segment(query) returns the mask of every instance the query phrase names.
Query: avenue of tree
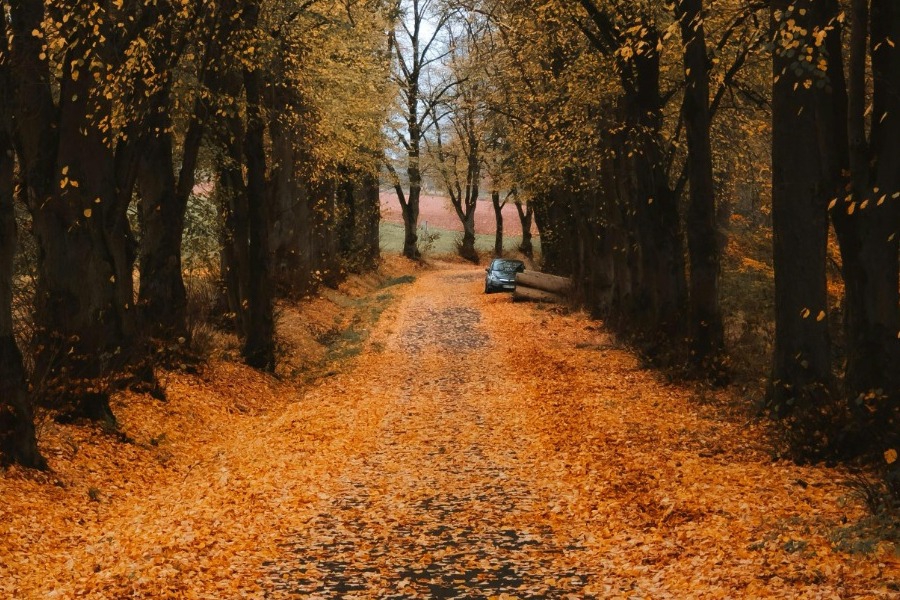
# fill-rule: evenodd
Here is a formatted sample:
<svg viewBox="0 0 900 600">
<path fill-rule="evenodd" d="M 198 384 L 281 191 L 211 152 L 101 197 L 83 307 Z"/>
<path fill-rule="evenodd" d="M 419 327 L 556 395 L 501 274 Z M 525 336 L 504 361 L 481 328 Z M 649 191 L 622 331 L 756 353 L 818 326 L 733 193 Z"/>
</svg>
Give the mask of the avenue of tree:
<svg viewBox="0 0 900 600">
<path fill-rule="evenodd" d="M 456 3 L 406 2 L 417 23 L 428 18 L 435 28 L 398 27 L 412 49 L 412 67 L 398 60 L 393 77 L 402 91 L 407 126 L 392 129 L 402 148 L 389 154 L 407 168 L 408 199 L 391 165 L 406 220 L 407 256 L 414 257 L 417 205 L 424 174 L 451 200 L 464 232 L 459 252 L 474 260 L 472 223 L 480 186 L 488 190 L 502 232 L 501 206 L 511 198 L 532 211 L 541 236 L 543 268 L 575 278 L 577 299 L 595 315 L 636 342 L 650 358 L 716 379 L 727 375 L 720 281 L 730 198 L 750 187 L 770 196 L 775 278 L 775 335 L 767 401 L 770 410 L 794 424 L 800 454 L 851 453 L 896 447 L 900 406 L 900 312 L 897 235 L 900 224 L 900 52 L 900 7 L 887 0 L 595 0 L 563 1 L 474 0 Z M 829 318 L 827 274 L 829 227 L 836 233 L 844 291 L 839 318 Z M 841 357 L 831 348 L 837 322 Z"/>
<path fill-rule="evenodd" d="M 531 257 L 531 222 L 539 230 L 543 269 L 573 278 L 575 299 L 656 362 L 719 381 L 728 378 L 721 277 L 729 199 L 748 190 L 771 199 L 776 331 L 767 394 L 768 409 L 792 423 L 799 452 L 808 456 L 882 452 L 900 444 L 900 49 L 900 8 L 894 0 L 283 0 L 139 1 L 1 0 L 0 67 L 0 442 L 6 459 L 41 467 L 30 411 L 34 401 L 71 415 L 112 421 L 107 395 L 118 385 L 139 383 L 154 392 L 153 361 L 160 344 L 189 338 L 182 261 L 186 211 L 197 201 L 216 206 L 223 307 L 242 341 L 245 361 L 260 370 L 275 368 L 273 302 L 338 280 L 344 269 L 370 269 L 378 257 L 379 179 L 398 195 L 404 223 L 404 256 L 419 259 L 419 201 L 427 182 L 448 197 L 463 229 L 458 253 L 476 263 L 474 215 L 482 195 L 490 199 L 498 225 L 494 254 L 503 254 L 503 206 L 514 202 L 524 229 L 520 252 Z M 17 229 L 27 226 L 34 243 L 33 330 L 25 346 L 13 315 Z M 843 285 L 840 319 L 830 318 L 827 272 L 829 232 L 834 231 Z M 839 357 L 831 340 L 843 339 Z"/>
<path fill-rule="evenodd" d="M 81 416 L 115 422 L 108 401 L 111 388 L 136 381 L 159 393 L 153 371 L 154 349 L 171 342 L 189 347 L 182 242 L 188 203 L 214 202 L 219 219 L 222 290 L 248 365 L 271 371 L 275 362 L 273 304 L 276 294 L 297 295 L 336 278 L 345 267 L 368 268 L 378 256 L 378 176 L 381 130 L 389 105 L 383 37 L 386 13 L 378 2 L 224 0 L 205 2 L 115 0 L 100 2 L 17 0 L 0 3 L 0 210 L 3 230 L 0 234 L 0 441 L 5 458 L 31 466 L 44 465 L 35 445 L 30 402 L 37 402 L 70 417 Z M 11 316 L 17 213 L 35 242 L 33 319 L 27 379 Z M 209 198 L 195 195 L 204 186 Z"/>
</svg>

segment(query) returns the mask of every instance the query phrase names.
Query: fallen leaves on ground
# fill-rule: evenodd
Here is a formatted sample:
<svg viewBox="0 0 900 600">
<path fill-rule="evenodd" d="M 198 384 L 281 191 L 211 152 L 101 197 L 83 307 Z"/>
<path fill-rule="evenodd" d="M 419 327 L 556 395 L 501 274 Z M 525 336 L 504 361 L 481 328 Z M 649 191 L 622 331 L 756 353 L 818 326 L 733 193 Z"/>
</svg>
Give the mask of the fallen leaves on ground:
<svg viewBox="0 0 900 600">
<path fill-rule="evenodd" d="M 828 539 L 844 520 L 860 518 L 863 507 L 849 496 L 840 470 L 770 461 L 761 426 L 694 401 L 690 390 L 663 382 L 584 317 L 511 304 L 505 295 L 480 295 L 480 273 L 469 268 L 444 265 L 391 293 L 402 295 L 366 334 L 363 353 L 308 387 L 291 378 L 277 381 L 221 360 L 199 375 L 170 374 L 167 404 L 132 395 L 118 398 L 115 407 L 127 437 L 86 427 L 42 423 L 41 441 L 54 471 L 39 475 L 12 468 L 0 477 L 0 596 L 22 598 L 436 597 L 506 597 L 691 598 L 743 597 L 896 598 L 899 572 L 893 547 L 868 556 L 838 553 Z M 319 352 L 310 339 L 344 318 L 336 296 L 326 306 L 320 298 L 292 315 L 284 337 Z M 374 286 L 358 282 L 343 308 L 348 310 Z M 299 353 L 292 365 L 321 364 L 322 357 Z"/>
</svg>

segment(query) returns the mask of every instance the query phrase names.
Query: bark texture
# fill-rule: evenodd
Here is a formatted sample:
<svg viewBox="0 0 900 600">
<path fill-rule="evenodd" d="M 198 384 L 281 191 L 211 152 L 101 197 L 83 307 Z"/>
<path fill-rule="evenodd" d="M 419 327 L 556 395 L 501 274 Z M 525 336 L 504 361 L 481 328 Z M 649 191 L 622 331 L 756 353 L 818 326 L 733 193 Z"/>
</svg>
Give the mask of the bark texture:
<svg viewBox="0 0 900 600">
<path fill-rule="evenodd" d="M 495 228 L 495 233 L 494 256 L 498 257 L 502 257 L 503 253 L 503 247 L 504 225 L 502 212 L 506 202 L 501 200 L 499 190 L 493 190 L 491 194 L 492 204 L 494 211 L 496 227 Z"/>
<path fill-rule="evenodd" d="M 145 135 L 138 169 L 139 209 L 141 230 L 139 303 L 144 326 L 150 335 L 162 339 L 172 339 L 188 335 L 186 320 L 187 295 L 183 277 L 182 258 L 182 244 L 187 206 L 195 184 L 195 174 L 205 127 L 200 115 L 207 108 L 204 100 L 198 99 L 194 105 L 193 114 L 181 143 L 181 161 L 179 173 L 175 172 L 174 150 L 175 140 L 172 132 L 170 83 L 167 79 L 153 94 L 149 114 L 145 122 Z M 211 42 L 212 50 L 221 46 L 217 42 Z"/>
<path fill-rule="evenodd" d="M 857 417 L 854 435 L 859 443 L 854 446 L 866 447 L 873 438 L 885 448 L 895 444 L 900 400 L 900 270 L 900 140 L 900 55 L 893 41 L 900 35 L 900 6 L 883 0 L 853 0 L 851 7 L 847 78 L 845 82 L 840 36 L 830 36 L 827 48 L 831 59 L 828 73 L 834 89 L 836 143 L 833 155 L 836 182 L 831 214 L 840 245 L 845 292 L 844 333 L 846 348 L 846 367 L 844 384 L 850 405 Z M 840 9 L 834 1 L 826 4 L 833 15 Z M 871 107 L 871 119 L 866 118 Z"/>
<path fill-rule="evenodd" d="M 125 212 L 130 191 L 121 189 L 117 158 L 96 123 L 111 111 L 110 103 L 95 92 L 87 60 L 82 64 L 71 60 L 62 80 L 59 105 L 55 104 L 48 64 L 42 57 L 42 41 L 31 33 L 40 29 L 44 13 L 43 2 L 25 0 L 12 4 L 12 64 L 19 84 L 16 89 L 16 113 L 24 176 L 34 232 L 40 247 L 36 316 L 40 351 L 36 357 L 37 371 L 46 377 L 44 388 L 49 394 L 73 404 L 74 411 L 90 418 L 113 421 L 104 381 L 129 361 L 136 329 L 131 272 L 134 258 L 134 244 Z M 88 17 L 79 14 L 72 22 L 75 29 L 67 56 L 89 57 L 107 50 L 82 27 Z M 117 37 L 105 22 L 99 30 L 108 45 Z"/>
<path fill-rule="evenodd" d="M 246 155 L 249 240 L 248 238 L 249 274 L 246 300 L 248 305 L 249 321 L 243 351 L 244 359 L 249 365 L 262 370 L 275 371 L 275 341 L 274 304 L 269 254 L 269 218 L 266 185 L 267 164 L 264 138 L 265 128 L 262 112 L 262 73 L 256 68 L 244 69 L 244 85 L 247 102 Z M 259 21 L 259 3 L 252 2 L 248 10 L 246 28 L 253 30 Z"/>
<path fill-rule="evenodd" d="M 703 366 L 720 355 L 724 346 L 724 333 L 719 302 L 719 285 L 720 263 L 710 126 L 711 122 L 709 103 L 710 94 L 709 75 L 702 0 L 682 0 L 676 4 L 676 15 L 679 20 L 683 45 L 683 61 L 686 74 L 686 86 L 682 108 L 688 147 L 689 199 L 686 214 L 686 224 L 690 264 L 690 314 L 691 358 L 696 365 Z"/>
<path fill-rule="evenodd" d="M 27 392 L 27 385 L 22 357 L 15 338 L 12 308 L 14 268 L 14 260 L 17 244 L 17 229 L 14 206 L 15 196 L 15 153 L 13 139 L 11 112 L 12 106 L 11 81 L 9 73 L 6 20 L 0 18 L 0 462 L 15 462 L 27 467 L 45 468 L 46 464 L 37 447 L 32 414 Z M 0 11 L 6 8 L 0 3 Z"/>
<path fill-rule="evenodd" d="M 825 149 L 834 143 L 830 96 L 824 87 L 803 85 L 808 75 L 797 67 L 797 59 L 783 42 L 782 35 L 793 27 L 791 20 L 808 33 L 801 40 L 801 46 L 815 47 L 810 36 L 814 30 L 828 26 L 829 18 L 821 3 L 810 0 L 795 2 L 780 0 L 772 4 L 773 28 L 776 33 L 773 67 L 775 79 L 772 110 L 773 138 L 773 220 L 776 326 L 774 357 L 770 400 L 775 409 L 783 413 L 799 409 L 806 410 L 825 401 L 832 386 L 831 365 L 831 346 L 828 328 L 825 260 L 827 239 L 827 206 L 833 183 Z M 795 29 L 791 36 L 801 35 Z"/>
<path fill-rule="evenodd" d="M 530 259 L 533 258 L 532 225 L 534 214 L 534 210 L 530 203 L 524 206 L 522 202 L 517 199 L 515 204 L 521 225 L 522 233 L 522 240 L 519 247 L 520 252 Z"/>
</svg>

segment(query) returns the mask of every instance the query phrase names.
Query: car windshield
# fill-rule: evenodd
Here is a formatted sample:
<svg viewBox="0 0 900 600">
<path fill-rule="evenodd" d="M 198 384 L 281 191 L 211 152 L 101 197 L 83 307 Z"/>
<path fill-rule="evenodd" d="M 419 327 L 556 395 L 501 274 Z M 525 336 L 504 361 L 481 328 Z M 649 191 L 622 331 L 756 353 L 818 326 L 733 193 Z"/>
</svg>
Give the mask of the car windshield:
<svg viewBox="0 0 900 600">
<path fill-rule="evenodd" d="M 517 261 L 494 261 L 491 266 L 492 270 L 499 271 L 506 273 L 515 273 L 524 269 L 524 263 Z"/>
</svg>

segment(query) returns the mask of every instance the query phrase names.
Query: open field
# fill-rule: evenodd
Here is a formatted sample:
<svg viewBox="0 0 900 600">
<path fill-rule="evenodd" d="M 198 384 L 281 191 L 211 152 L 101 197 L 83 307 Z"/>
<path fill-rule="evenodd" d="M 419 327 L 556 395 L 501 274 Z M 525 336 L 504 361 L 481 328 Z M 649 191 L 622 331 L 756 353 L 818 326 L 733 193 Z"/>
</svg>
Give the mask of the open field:
<svg viewBox="0 0 900 600">
<path fill-rule="evenodd" d="M 380 228 L 381 251 L 385 253 L 398 253 L 402 251 L 404 236 L 404 229 L 402 224 L 382 221 Z M 438 236 L 434 241 L 433 247 L 425 252 L 426 255 L 444 255 L 456 253 L 456 239 L 462 235 L 460 231 L 434 227 L 429 224 L 429 231 Z M 476 250 L 482 253 L 492 253 L 494 245 L 494 234 L 476 234 Z M 517 249 L 521 241 L 521 236 L 504 236 L 504 253 L 517 254 Z M 535 237 L 533 243 L 536 256 L 540 253 L 540 239 Z"/>
<path fill-rule="evenodd" d="M 455 254 L 456 244 L 462 233 L 462 226 L 448 199 L 444 197 L 431 195 L 423 195 L 420 200 L 420 231 L 426 228 L 431 233 L 437 235 L 431 248 L 424 248 L 425 254 L 438 255 Z M 404 234 L 401 210 L 396 195 L 391 191 L 381 191 L 382 218 L 380 238 L 382 253 L 402 252 Z M 494 213 L 490 198 L 482 198 L 476 209 L 476 250 L 482 253 L 491 253 L 494 247 L 496 223 Z M 514 205 L 509 203 L 503 208 L 504 224 L 504 253 L 516 254 L 521 240 L 521 222 Z M 534 250 L 537 256 L 540 252 L 540 240 L 536 228 L 533 224 L 532 230 Z"/>
<path fill-rule="evenodd" d="M 436 228 L 454 231 L 462 231 L 462 226 L 448 198 L 442 196 L 428 195 L 423 194 L 420 199 L 420 225 L 427 223 L 429 228 Z M 495 228 L 495 217 L 490 198 L 485 195 L 478 203 L 476 210 L 476 233 L 494 236 Z M 382 221 L 392 223 L 402 223 L 401 209 L 396 194 L 392 191 L 381 191 Z M 503 208 L 504 226 L 505 233 L 510 236 L 521 236 L 521 223 L 515 206 L 510 202 Z M 533 224 L 532 231 L 536 238 L 538 232 Z"/>
</svg>

